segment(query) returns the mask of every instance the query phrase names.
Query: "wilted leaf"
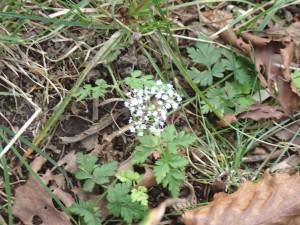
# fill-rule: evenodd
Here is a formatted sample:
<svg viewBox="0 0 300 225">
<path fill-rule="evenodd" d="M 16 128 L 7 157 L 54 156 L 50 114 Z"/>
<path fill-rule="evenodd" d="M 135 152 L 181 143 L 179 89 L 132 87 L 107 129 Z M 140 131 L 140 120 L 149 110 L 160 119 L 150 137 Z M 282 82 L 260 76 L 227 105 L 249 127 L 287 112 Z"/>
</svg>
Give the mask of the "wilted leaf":
<svg viewBox="0 0 300 225">
<path fill-rule="evenodd" d="M 33 224 L 33 219 L 36 215 L 41 219 L 44 225 L 54 225 L 52 224 L 61 225 L 71 225 L 69 217 L 63 212 L 61 212 L 55 208 L 51 197 L 46 191 L 42 185 L 32 176 L 30 176 L 27 182 L 23 185 L 15 189 L 15 197 L 13 207 L 13 214 L 21 220 L 25 224 Z M 38 157 L 31 163 L 31 167 L 33 168 L 35 172 L 39 171 L 41 167 L 46 160 L 42 159 L 45 157 Z M 49 183 L 50 179 L 53 180 L 49 174 L 49 169 L 47 174 L 41 178 L 46 185 Z M 60 189 L 60 196 L 62 196 L 62 192 Z"/>
<path fill-rule="evenodd" d="M 243 112 L 236 115 L 237 118 L 241 118 L 246 119 L 244 118 L 249 118 L 253 120 L 257 121 L 264 118 L 266 119 L 271 118 L 279 119 L 286 115 L 285 114 L 285 113 L 279 109 L 278 108 L 263 104 L 255 104 L 250 107 L 248 111 Z"/>
<path fill-rule="evenodd" d="M 235 224 L 244 225 L 295 225 L 300 224 L 300 202 L 299 198 L 300 184 L 300 178 L 299 174 L 290 176 L 289 174 L 276 174 L 272 177 L 267 171 L 259 182 L 255 183 L 247 181 L 233 194 L 218 193 L 214 196 L 214 200 L 209 205 L 184 212 L 183 216 L 185 225 L 231 225 Z"/>
</svg>

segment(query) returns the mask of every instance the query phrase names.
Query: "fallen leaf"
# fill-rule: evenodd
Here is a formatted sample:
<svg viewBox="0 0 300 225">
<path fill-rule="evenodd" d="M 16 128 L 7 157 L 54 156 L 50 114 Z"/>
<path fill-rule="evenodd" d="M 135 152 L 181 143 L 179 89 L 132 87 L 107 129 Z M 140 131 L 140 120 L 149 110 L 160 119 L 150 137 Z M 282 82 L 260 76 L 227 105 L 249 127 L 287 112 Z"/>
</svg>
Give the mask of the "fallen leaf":
<svg viewBox="0 0 300 225">
<path fill-rule="evenodd" d="M 156 185 L 156 181 L 153 170 L 149 168 L 145 168 L 145 173 L 142 178 L 138 184 L 138 186 L 146 186 L 144 187 L 148 188 L 152 187 Z"/>
<path fill-rule="evenodd" d="M 77 170 L 76 155 L 75 150 L 74 150 L 70 152 L 57 162 L 58 166 L 63 166 L 64 170 L 74 175 L 75 174 Z"/>
<path fill-rule="evenodd" d="M 300 163 L 300 158 L 299 156 L 294 154 L 295 155 L 290 156 L 279 163 L 270 170 L 270 172 L 287 172 L 287 170 L 294 167 L 299 165 Z"/>
<path fill-rule="evenodd" d="M 255 183 L 247 181 L 234 193 L 232 194 L 219 193 L 215 194 L 214 199 L 209 205 L 191 210 L 185 212 L 183 216 L 184 223 L 187 225 L 230 225 L 236 224 L 243 225 L 296 225 L 300 224 L 300 202 L 299 198 L 300 184 L 300 174 L 290 175 L 286 173 L 282 174 L 276 174 L 272 177 L 267 170 L 259 182 Z"/>
<path fill-rule="evenodd" d="M 244 119 L 248 118 L 257 121 L 264 118 L 266 119 L 268 118 L 272 118 L 279 119 L 285 116 L 286 114 L 281 110 L 277 107 L 273 107 L 265 104 L 259 104 L 259 103 L 251 106 L 247 111 L 240 113 L 239 112 L 236 116 L 239 120 L 240 118 Z"/>
<path fill-rule="evenodd" d="M 25 224 L 29 225 L 34 224 L 34 218 L 37 217 L 42 220 L 42 225 L 71 225 L 70 219 L 65 213 L 60 211 L 56 209 L 52 201 L 51 197 L 46 191 L 42 185 L 31 175 L 25 185 L 16 188 L 15 193 L 15 197 L 13 207 L 13 214 L 21 220 Z M 31 166 L 35 172 L 38 172 L 46 161 L 44 157 L 40 156 L 35 159 L 31 164 Z M 50 170 L 48 170 L 45 176 L 41 177 L 42 181 L 47 185 L 49 181 L 55 179 L 59 179 L 58 177 L 52 176 L 49 173 Z"/>
</svg>

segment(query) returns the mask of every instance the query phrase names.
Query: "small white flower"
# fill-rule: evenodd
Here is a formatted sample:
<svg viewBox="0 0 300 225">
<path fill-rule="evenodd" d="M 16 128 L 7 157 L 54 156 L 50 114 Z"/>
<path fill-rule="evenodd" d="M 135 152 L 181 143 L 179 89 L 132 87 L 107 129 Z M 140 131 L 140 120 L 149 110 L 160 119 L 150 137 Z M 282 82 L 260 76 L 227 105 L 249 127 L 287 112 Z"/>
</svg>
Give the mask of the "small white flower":
<svg viewBox="0 0 300 225">
<path fill-rule="evenodd" d="M 169 96 L 173 96 L 174 95 L 174 91 L 171 89 L 170 88 L 167 92 Z"/>
<path fill-rule="evenodd" d="M 161 98 L 166 101 L 169 97 L 166 95 L 162 95 L 162 97 Z"/>
<path fill-rule="evenodd" d="M 154 96 L 158 99 L 160 99 L 162 97 L 162 93 L 159 92 Z"/>
<path fill-rule="evenodd" d="M 155 112 L 152 112 L 152 116 L 157 117 L 158 116 L 158 112 L 157 111 L 153 111 Z"/>
<path fill-rule="evenodd" d="M 179 108 L 177 107 L 179 106 L 178 103 L 174 102 L 172 105 L 173 109 Z"/>
<path fill-rule="evenodd" d="M 171 84 L 167 84 L 167 87 L 171 89 L 173 89 L 173 86 Z"/>
<path fill-rule="evenodd" d="M 142 132 L 138 132 L 137 136 L 138 135 L 139 136 L 143 136 L 145 134 Z"/>
<path fill-rule="evenodd" d="M 163 110 L 165 109 L 161 110 L 161 116 L 164 117 L 167 115 L 167 110 Z"/>
<path fill-rule="evenodd" d="M 170 103 L 166 103 L 165 105 L 167 109 L 170 109 L 171 108 L 171 104 Z"/>
<path fill-rule="evenodd" d="M 135 127 L 131 127 L 130 130 L 130 132 L 134 133 L 136 131 Z"/>
<path fill-rule="evenodd" d="M 179 95 L 177 98 L 178 103 L 179 102 L 183 101 L 182 100 L 182 99 Z"/>
<path fill-rule="evenodd" d="M 163 105 L 163 102 L 160 100 L 158 100 L 157 104 L 159 105 Z"/>
<path fill-rule="evenodd" d="M 157 80 L 156 83 L 158 85 L 162 85 L 164 83 L 160 80 Z"/>
<path fill-rule="evenodd" d="M 138 110 L 136 113 L 137 116 L 142 116 L 143 115 L 143 111 L 142 110 Z"/>
<path fill-rule="evenodd" d="M 149 117 L 147 116 L 145 116 L 144 119 L 145 121 L 149 121 Z"/>
</svg>

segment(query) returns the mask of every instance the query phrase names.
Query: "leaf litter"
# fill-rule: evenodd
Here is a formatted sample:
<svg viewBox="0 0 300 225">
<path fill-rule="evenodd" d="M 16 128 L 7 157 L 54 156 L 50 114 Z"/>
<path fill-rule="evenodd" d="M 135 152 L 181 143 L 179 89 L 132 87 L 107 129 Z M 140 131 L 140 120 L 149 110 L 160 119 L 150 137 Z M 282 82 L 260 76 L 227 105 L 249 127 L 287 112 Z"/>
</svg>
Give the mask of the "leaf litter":
<svg viewBox="0 0 300 225">
<path fill-rule="evenodd" d="M 232 34 L 231 40 L 227 39 L 227 41 L 232 43 L 235 47 L 245 53 L 257 62 L 257 68 L 260 73 L 260 79 L 265 88 L 269 91 L 270 95 L 280 103 L 283 109 L 283 110 L 277 107 L 273 107 L 265 104 L 258 103 L 250 107 L 247 111 L 232 115 L 233 120 L 244 118 L 249 118 L 258 121 L 263 118 L 275 118 L 278 120 L 290 113 L 292 109 L 299 105 L 298 95 L 294 100 L 295 94 L 295 89 L 289 75 L 287 68 L 291 63 L 292 40 L 298 49 L 296 56 L 298 63 L 299 61 L 299 43 L 296 39 L 297 33 L 293 29 L 297 30 L 296 22 L 286 29 L 290 32 L 291 39 L 287 39 L 285 35 L 279 39 L 278 38 L 266 37 L 262 38 L 251 34 L 247 36 L 247 33 L 242 34 L 240 39 L 236 36 L 231 28 L 223 32 Z M 45 202 L 46 207 L 51 209 L 49 213 L 51 216 L 49 218 L 58 216 L 58 219 L 62 218 L 62 222 L 64 222 L 65 215 L 50 204 L 49 200 L 50 196 L 48 196 L 36 187 L 32 177 L 30 177 L 25 185 L 16 190 L 16 196 L 14 205 L 15 211 L 18 211 L 18 206 L 22 205 L 22 210 L 28 206 L 23 202 L 22 195 L 25 194 L 31 197 L 28 188 L 34 186 L 35 188 L 32 193 L 39 193 L 41 202 Z M 266 189 L 261 183 L 264 181 L 276 187 L 278 186 L 280 190 L 286 188 L 282 183 L 278 182 L 278 179 L 288 180 L 288 184 L 293 185 L 292 181 L 277 175 L 278 178 L 274 179 L 269 177 L 265 174 L 262 181 L 256 184 L 248 182 L 244 183 L 247 188 L 242 189 L 243 186 L 236 192 L 239 197 L 238 199 L 248 199 L 251 192 L 249 194 L 245 194 L 246 191 L 251 190 L 258 195 Z M 71 204 L 73 198 L 62 190 L 65 181 L 54 175 L 49 170 L 40 178 L 45 179 L 45 184 L 49 184 L 49 181 L 54 182 L 59 188 L 55 188 L 52 184 L 53 193 L 56 193 L 61 200 L 67 205 Z M 77 168 L 75 161 L 76 158 L 75 151 L 72 152 L 58 162 L 59 166 L 63 165 L 65 170 L 73 174 L 76 172 Z M 79 136 L 71 137 L 62 137 L 62 141 L 64 144 L 69 143 L 74 143 L 78 141 L 84 141 L 87 137 L 103 130 L 97 128 L 91 133 L 83 131 Z M 34 206 L 30 206 L 27 212 L 28 216 L 20 215 L 19 218 L 26 224 L 24 221 L 29 221 L 28 225 L 32 223 L 30 215 L 36 215 L 42 219 L 44 224 L 49 224 L 44 211 L 39 211 L 29 210 Z M 143 180 L 140 181 L 139 186 L 142 182 L 146 186 L 151 187 L 155 185 L 155 181 L 152 169 L 146 168 L 145 174 Z M 159 207 L 160 211 L 156 211 L 160 216 L 155 219 L 153 219 L 157 214 L 152 215 L 152 217 L 153 221 L 147 224 L 157 224 L 164 213 L 167 205 L 172 205 L 169 203 Z M 286 169 L 292 160 L 298 157 L 294 157 L 288 158 L 280 165 L 279 163 L 279 169 L 275 167 L 274 170 Z M 239 203 L 238 205 L 227 210 L 224 218 L 229 215 L 229 220 L 232 212 L 236 214 L 235 210 L 239 209 Z M 98 145 L 98 149 L 95 155 L 99 155 L 99 151 L 105 151 L 106 143 Z M 32 166 L 37 167 L 34 169 L 38 172 L 44 163 L 40 162 L 38 166 L 39 162 L 33 163 Z M 189 17 L 185 20 L 197 19 L 198 16 L 187 14 L 186 17 Z M 278 193 L 279 192 L 268 190 L 276 196 L 283 196 L 282 192 Z M 95 195 L 93 196 L 84 196 L 85 199 L 95 199 L 100 196 Z M 218 201 L 219 197 L 215 197 L 218 204 L 223 201 L 227 202 L 225 197 Z M 293 224 L 293 220 L 284 220 L 284 224 Z M 283 65 L 285 69 L 279 69 L 280 67 L 273 65 L 277 63 Z M 211 26 L 215 28 L 219 26 L 217 22 L 213 22 Z M 227 24 L 231 21 L 232 17 L 230 14 L 227 21 L 223 25 Z M 67 219 L 66 223 L 61 223 L 59 220 L 56 224 L 70 224 Z M 255 49 L 254 54 L 251 50 L 251 45 L 253 45 Z M 298 179 L 298 177 L 294 175 L 290 179 Z M 285 141 L 289 141 L 292 137 L 289 136 Z M 225 12 L 221 17 L 227 18 Z M 104 210 L 106 207 L 107 203 L 104 203 L 104 208 L 100 207 Z M 185 216 L 185 222 L 190 223 Z M 278 94 L 287 92 L 288 95 Z M 74 190 L 74 193 L 79 193 L 79 191 Z M 240 189 L 245 191 L 245 192 L 241 193 Z M 186 208 L 184 206 L 176 209 Z M 207 214 L 205 218 L 210 218 Z M 93 130 L 94 126 L 89 127 Z M 221 194 L 217 194 L 221 196 L 226 196 Z M 219 207 L 223 207 L 221 203 Z M 248 207 L 255 210 L 254 205 L 253 208 Z M 105 219 L 107 215 L 102 217 Z M 238 220 L 235 224 L 239 224 Z M 90 129 L 85 130 L 90 132 Z M 253 188 L 251 185 L 258 188 Z M 83 190 L 79 188 L 81 192 Z M 233 196 L 233 194 L 228 196 Z"/>
</svg>

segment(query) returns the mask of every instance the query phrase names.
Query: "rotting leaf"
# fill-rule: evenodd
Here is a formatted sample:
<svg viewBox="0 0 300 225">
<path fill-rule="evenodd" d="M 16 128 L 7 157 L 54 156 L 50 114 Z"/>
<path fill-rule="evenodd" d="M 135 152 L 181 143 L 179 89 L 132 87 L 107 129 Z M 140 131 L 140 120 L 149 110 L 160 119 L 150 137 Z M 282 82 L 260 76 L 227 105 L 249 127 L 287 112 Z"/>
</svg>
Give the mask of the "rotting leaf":
<svg viewBox="0 0 300 225">
<path fill-rule="evenodd" d="M 13 207 L 13 214 L 21 220 L 25 224 L 33 224 L 33 219 L 36 215 L 43 221 L 42 225 L 71 225 L 69 217 L 63 212 L 58 211 L 53 204 L 51 196 L 47 193 L 43 186 L 31 175 L 26 183 L 26 184 L 16 188 L 15 193 L 15 197 Z M 39 171 L 41 167 L 46 160 L 42 159 L 45 157 L 37 157 L 31 164 L 31 166 L 35 172 Z M 41 178 L 46 185 L 49 183 L 50 179 L 52 180 L 48 173 Z"/>
<path fill-rule="evenodd" d="M 233 194 L 218 193 L 214 196 L 214 200 L 209 205 L 184 212 L 183 218 L 186 225 L 230 225 L 234 224 L 245 225 L 295 225 L 300 224 L 300 202 L 299 198 L 300 184 L 300 174 L 290 175 L 286 173 L 282 174 L 276 174 L 272 177 L 267 170 L 259 182 L 255 183 L 247 181 Z"/>
</svg>

